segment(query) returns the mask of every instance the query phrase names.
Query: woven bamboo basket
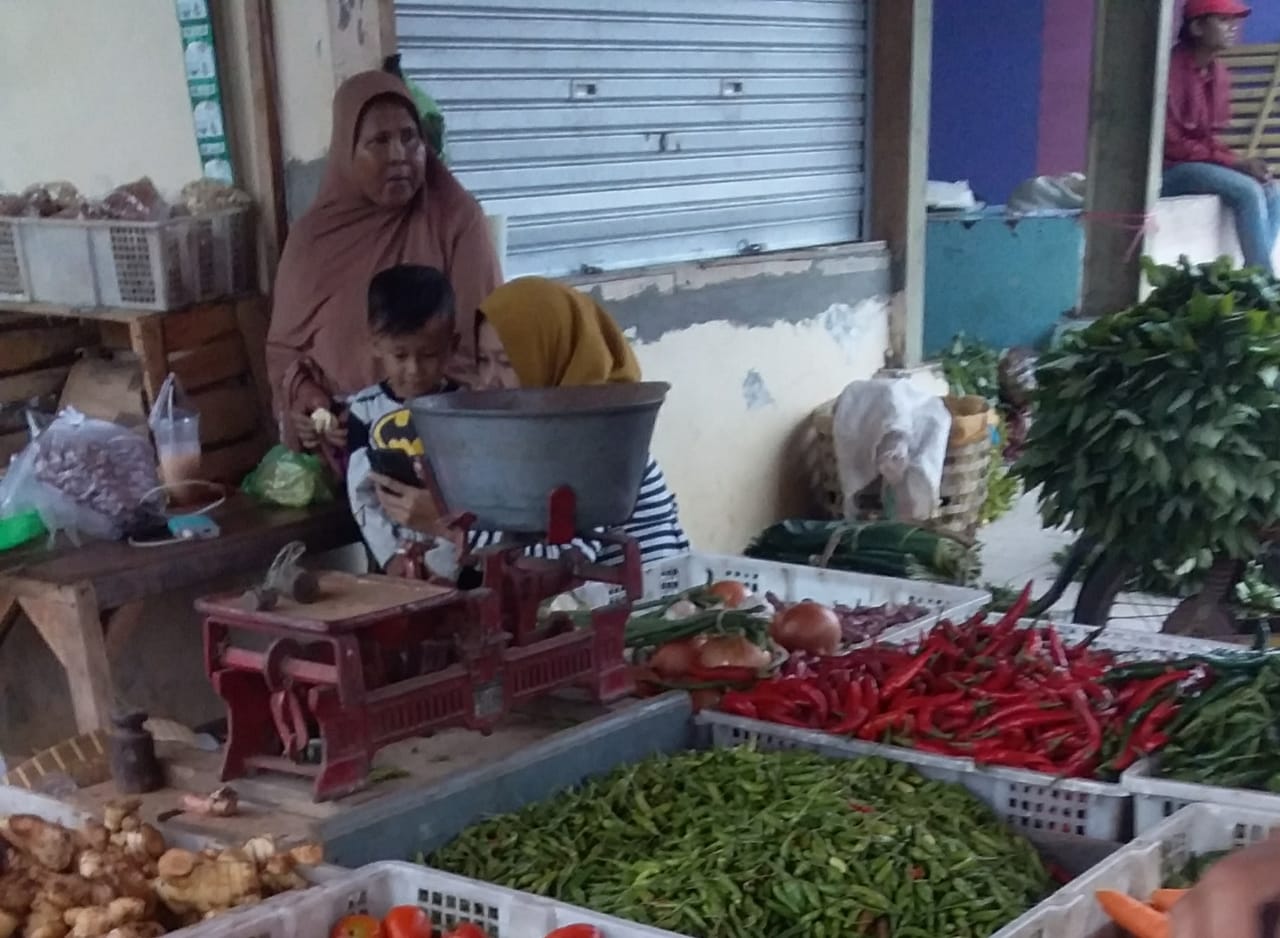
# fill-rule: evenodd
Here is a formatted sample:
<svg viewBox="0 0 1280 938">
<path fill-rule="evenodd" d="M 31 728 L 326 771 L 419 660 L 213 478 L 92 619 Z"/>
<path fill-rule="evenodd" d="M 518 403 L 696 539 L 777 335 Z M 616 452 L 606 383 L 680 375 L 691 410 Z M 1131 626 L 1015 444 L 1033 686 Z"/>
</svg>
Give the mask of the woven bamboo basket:
<svg viewBox="0 0 1280 938">
<path fill-rule="evenodd" d="M 993 452 L 988 430 L 989 408 L 981 398 L 944 398 L 954 418 L 940 484 L 940 502 L 930 519 L 933 527 L 968 538 L 976 532 L 986 494 L 987 477 Z M 805 450 L 807 471 L 820 517 L 844 518 L 844 494 L 841 486 L 835 452 L 833 422 L 835 402 L 831 400 L 816 409 L 810 414 Z M 885 517 L 880 484 L 879 479 L 855 496 L 856 520 L 878 520 Z"/>
</svg>

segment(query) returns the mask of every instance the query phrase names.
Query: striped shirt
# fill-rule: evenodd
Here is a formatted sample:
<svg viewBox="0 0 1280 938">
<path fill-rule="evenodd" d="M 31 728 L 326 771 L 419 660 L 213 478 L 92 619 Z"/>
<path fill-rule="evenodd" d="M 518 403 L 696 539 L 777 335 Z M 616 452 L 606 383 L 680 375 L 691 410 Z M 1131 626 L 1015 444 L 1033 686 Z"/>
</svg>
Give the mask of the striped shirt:
<svg viewBox="0 0 1280 938">
<path fill-rule="evenodd" d="M 618 528 L 635 539 L 639 547 L 642 562 L 647 563 L 690 551 L 690 544 L 679 521 L 677 501 L 656 461 L 650 458 L 643 477 L 636 506 L 630 518 Z M 579 540 L 574 540 L 574 545 L 580 548 L 591 560 L 605 564 L 616 565 L 622 563 L 622 551 L 618 545 Z M 472 550 L 496 544 L 503 535 L 499 532 L 472 532 L 469 546 Z M 535 544 L 527 552 L 534 556 L 554 558 L 559 552 L 555 545 Z"/>
</svg>

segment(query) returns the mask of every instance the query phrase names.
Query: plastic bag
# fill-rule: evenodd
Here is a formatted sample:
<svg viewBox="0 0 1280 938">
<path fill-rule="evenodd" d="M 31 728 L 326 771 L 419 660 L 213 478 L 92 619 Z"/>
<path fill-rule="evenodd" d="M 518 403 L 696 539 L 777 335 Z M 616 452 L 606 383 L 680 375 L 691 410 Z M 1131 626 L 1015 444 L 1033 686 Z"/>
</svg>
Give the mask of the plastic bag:
<svg viewBox="0 0 1280 938">
<path fill-rule="evenodd" d="M 171 372 L 162 384 L 157 394 L 149 416 L 149 423 L 157 449 L 160 476 L 165 485 L 174 486 L 201 479 L 200 417 L 184 392 L 175 375 Z"/>
<path fill-rule="evenodd" d="M 242 490 L 256 499 L 284 507 L 298 508 L 331 501 L 334 497 L 323 462 L 314 455 L 294 452 L 283 446 L 277 444 L 265 455 L 260 463 L 243 481 Z"/>
<path fill-rule="evenodd" d="M 840 482 L 845 495 L 845 515 L 849 520 L 857 517 L 856 495 L 879 478 L 883 480 L 885 498 L 892 498 L 895 520 L 923 520 L 930 517 L 937 505 L 952 418 L 943 400 L 916 387 L 907 379 L 875 379 L 850 383 L 838 398 L 834 414 L 833 431 Z"/>
<path fill-rule="evenodd" d="M 50 533 L 64 532 L 76 543 L 84 538 L 116 540 L 145 522 L 149 514 L 143 505 L 144 498 L 157 488 L 155 458 L 149 442 L 141 435 L 110 422 L 88 418 L 72 408 L 59 413 L 14 459 L 0 486 L 0 517 L 35 509 Z"/>
</svg>

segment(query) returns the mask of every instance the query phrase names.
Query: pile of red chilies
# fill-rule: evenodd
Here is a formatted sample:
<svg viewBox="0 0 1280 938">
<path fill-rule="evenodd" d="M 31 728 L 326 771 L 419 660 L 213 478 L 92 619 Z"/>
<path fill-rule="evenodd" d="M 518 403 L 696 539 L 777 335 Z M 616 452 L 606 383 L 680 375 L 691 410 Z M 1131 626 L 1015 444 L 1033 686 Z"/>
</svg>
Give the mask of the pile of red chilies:
<svg viewBox="0 0 1280 938">
<path fill-rule="evenodd" d="M 1197 676 L 1182 670 L 1124 682 L 1103 680 L 1116 661 L 1111 653 L 1090 648 L 1088 642 L 1067 648 L 1054 626 L 1018 627 L 1029 598 L 1029 589 L 997 623 L 989 624 L 981 613 L 959 627 L 943 620 L 927 634 L 918 650 L 875 645 L 838 656 L 804 659 L 786 675 L 761 682 L 749 690 L 726 692 L 719 707 L 727 713 L 941 754 L 973 758 L 975 762 L 1041 771 L 1063 777 L 1113 777 L 1141 756 L 1154 751 L 1168 740 L 1161 731 L 1178 711 L 1171 686 Z"/>
</svg>

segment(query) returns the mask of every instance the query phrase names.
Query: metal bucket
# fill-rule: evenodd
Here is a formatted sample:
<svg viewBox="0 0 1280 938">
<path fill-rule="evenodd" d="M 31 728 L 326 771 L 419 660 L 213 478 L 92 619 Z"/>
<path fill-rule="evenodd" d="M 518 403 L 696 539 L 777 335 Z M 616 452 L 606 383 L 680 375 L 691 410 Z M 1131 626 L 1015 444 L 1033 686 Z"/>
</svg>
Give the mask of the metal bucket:
<svg viewBox="0 0 1280 938">
<path fill-rule="evenodd" d="M 516 533 L 542 533 L 547 527 L 548 495 L 561 486 L 571 487 L 577 499 L 576 531 L 615 526 L 627 520 L 635 509 L 657 415 L 670 386 L 663 382 L 502 391 L 465 391 L 416 399 L 408 404 L 428 460 L 449 510 L 474 512 L 478 528 Z"/>
</svg>

